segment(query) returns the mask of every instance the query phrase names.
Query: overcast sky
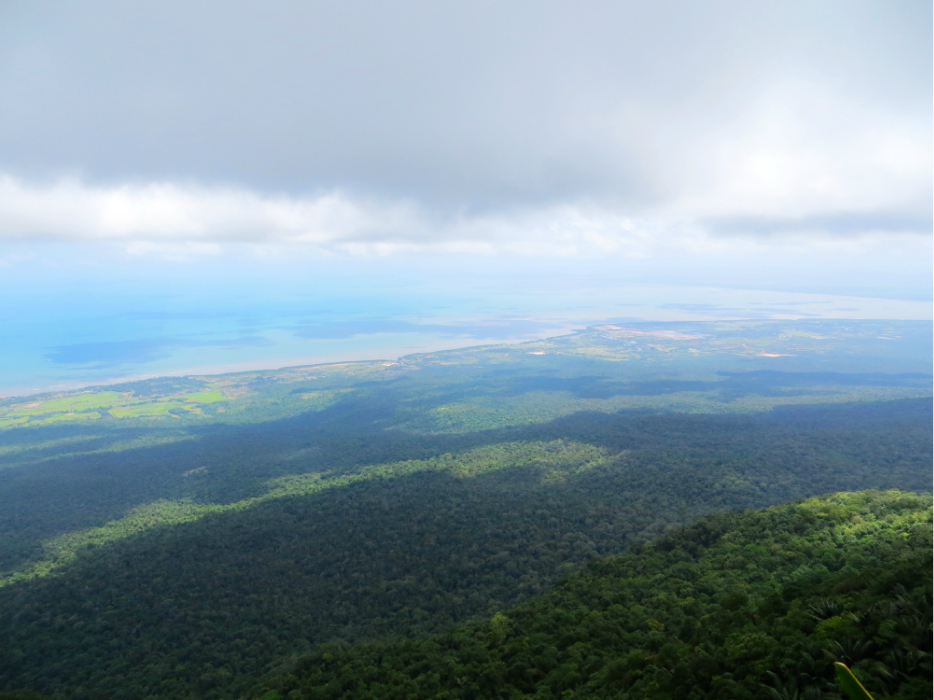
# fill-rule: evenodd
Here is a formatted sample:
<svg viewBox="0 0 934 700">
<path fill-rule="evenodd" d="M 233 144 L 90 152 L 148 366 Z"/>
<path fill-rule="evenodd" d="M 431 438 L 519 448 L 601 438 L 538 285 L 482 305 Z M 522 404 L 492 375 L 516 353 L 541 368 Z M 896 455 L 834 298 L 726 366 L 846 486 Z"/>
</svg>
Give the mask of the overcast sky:
<svg viewBox="0 0 934 700">
<path fill-rule="evenodd" d="M 44 241 L 108 242 L 136 255 L 217 253 L 237 243 L 348 257 L 415 253 L 646 258 L 785 250 L 801 255 L 874 257 L 896 249 L 898 260 L 929 260 L 932 223 L 932 4 L 921 0 L 768 2 L 489 1 L 379 2 L 94 1 L 75 3 L 5 0 L 0 11 L 0 236 L 17 249 Z"/>
</svg>

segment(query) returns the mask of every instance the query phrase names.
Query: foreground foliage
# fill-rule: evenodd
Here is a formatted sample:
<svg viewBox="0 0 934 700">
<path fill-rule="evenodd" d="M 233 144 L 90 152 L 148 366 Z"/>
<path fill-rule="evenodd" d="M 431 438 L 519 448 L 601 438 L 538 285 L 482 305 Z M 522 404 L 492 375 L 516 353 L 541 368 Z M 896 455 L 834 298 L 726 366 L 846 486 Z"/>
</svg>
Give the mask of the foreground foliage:
<svg viewBox="0 0 934 700">
<path fill-rule="evenodd" d="M 618 556 L 596 562 L 538 600 L 445 635 L 390 644 L 321 648 L 296 662 L 288 675 L 274 681 L 257 697 L 320 700 L 335 698 L 605 698 L 839 698 L 832 662 L 846 662 L 869 691 L 881 698 L 931 698 L 931 498 L 897 492 L 838 494 L 756 512 L 719 515 Z"/>
</svg>

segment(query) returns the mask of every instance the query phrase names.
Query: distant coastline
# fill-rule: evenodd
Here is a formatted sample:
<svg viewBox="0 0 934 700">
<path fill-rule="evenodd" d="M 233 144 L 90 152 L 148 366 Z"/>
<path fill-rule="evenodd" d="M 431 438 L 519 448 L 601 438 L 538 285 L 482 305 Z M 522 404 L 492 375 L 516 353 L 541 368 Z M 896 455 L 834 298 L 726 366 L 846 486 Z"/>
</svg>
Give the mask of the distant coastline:
<svg viewBox="0 0 934 700">
<path fill-rule="evenodd" d="M 125 325 L 116 325 L 93 342 L 77 342 L 89 336 L 84 328 L 55 327 L 52 337 L 10 336 L 0 368 L 0 397 L 16 397 L 167 376 L 206 375 L 335 362 L 393 359 L 410 354 L 552 338 L 602 324 L 690 323 L 808 319 L 859 320 L 893 318 L 915 318 L 928 323 L 932 305 L 918 302 L 786 294 L 766 305 L 767 293 L 750 292 L 739 308 L 727 309 L 714 304 L 665 304 L 639 308 L 617 307 L 627 315 L 611 315 L 608 307 L 570 314 L 567 309 L 548 315 L 537 313 L 505 317 L 427 318 L 412 320 L 376 319 L 323 320 L 316 324 L 297 326 L 272 318 L 268 327 L 245 329 L 227 319 L 201 319 L 170 327 L 141 328 L 149 337 L 132 337 Z M 828 300 L 853 306 L 822 308 Z"/>
</svg>

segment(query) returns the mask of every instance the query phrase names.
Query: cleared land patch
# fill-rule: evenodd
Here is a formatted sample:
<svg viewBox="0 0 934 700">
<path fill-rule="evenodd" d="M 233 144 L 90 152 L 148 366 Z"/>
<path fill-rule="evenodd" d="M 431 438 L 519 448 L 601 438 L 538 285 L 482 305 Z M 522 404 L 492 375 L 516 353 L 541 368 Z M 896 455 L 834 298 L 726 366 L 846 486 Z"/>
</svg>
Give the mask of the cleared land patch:
<svg viewBox="0 0 934 700">
<path fill-rule="evenodd" d="M 200 415 L 200 405 L 221 402 L 228 400 L 221 392 L 215 389 L 205 391 L 152 398 L 134 398 L 132 392 L 103 391 L 74 393 L 9 406 L 4 412 L 0 408 L 0 428 L 18 427 L 64 421 L 79 421 L 100 419 L 105 412 L 114 418 L 171 417 L 175 408 Z"/>
</svg>

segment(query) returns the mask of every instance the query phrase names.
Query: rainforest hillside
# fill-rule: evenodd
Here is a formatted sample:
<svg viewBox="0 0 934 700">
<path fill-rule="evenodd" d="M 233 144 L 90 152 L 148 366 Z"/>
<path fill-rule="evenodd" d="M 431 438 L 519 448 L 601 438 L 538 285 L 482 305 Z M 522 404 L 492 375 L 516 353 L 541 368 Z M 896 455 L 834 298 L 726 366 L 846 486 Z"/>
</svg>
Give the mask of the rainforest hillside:
<svg viewBox="0 0 934 700">
<path fill-rule="evenodd" d="M 55 698 L 227 699 L 250 697 L 265 678 L 277 678 L 321 644 L 348 645 L 435 636 L 537 599 L 590 562 L 689 526 L 700 518 L 841 491 L 872 489 L 929 493 L 932 487 L 931 324 L 888 322 L 770 321 L 601 327 L 538 343 L 475 348 L 375 362 L 349 363 L 227 375 L 176 377 L 4 400 L 0 412 L 0 691 L 32 692 Z"/>
<path fill-rule="evenodd" d="M 875 697 L 926 700 L 931 697 L 931 497 L 895 492 L 839 493 L 758 511 L 717 515 L 660 537 L 625 554 L 597 560 L 541 598 L 443 635 L 388 644 L 322 647 L 299 659 L 255 697 L 297 700 L 428 698 L 685 698 L 779 698 L 839 698 L 831 662 L 846 662 Z"/>
</svg>

